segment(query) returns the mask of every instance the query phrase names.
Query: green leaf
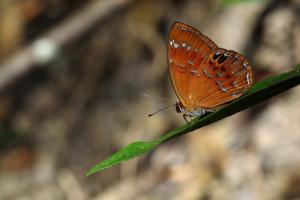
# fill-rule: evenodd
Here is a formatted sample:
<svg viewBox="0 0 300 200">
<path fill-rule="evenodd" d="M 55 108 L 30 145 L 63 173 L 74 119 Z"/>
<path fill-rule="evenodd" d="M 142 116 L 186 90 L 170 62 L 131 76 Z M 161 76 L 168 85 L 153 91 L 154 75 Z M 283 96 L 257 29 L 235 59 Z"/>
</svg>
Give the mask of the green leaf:
<svg viewBox="0 0 300 200">
<path fill-rule="evenodd" d="M 170 139 L 187 133 L 217 121 L 241 111 L 261 102 L 285 91 L 300 84 L 300 65 L 297 65 L 295 69 L 289 72 L 281 74 L 277 76 L 271 77 L 257 83 L 253 86 L 250 89 L 246 94 L 234 101 L 228 104 L 219 110 L 215 112 L 209 114 L 203 117 L 199 117 L 194 119 L 188 124 L 186 124 L 162 136 L 156 140 L 151 141 L 147 142 L 136 142 L 132 143 L 125 147 L 121 149 L 117 152 L 107 159 L 101 162 L 92 168 L 87 172 L 87 176 L 114 165 L 119 164 L 130 159 L 143 155 L 154 149 L 158 145 Z"/>
<path fill-rule="evenodd" d="M 156 147 L 159 143 L 158 141 L 146 142 L 139 142 L 141 141 L 132 143 L 125 147 L 121 149 L 109 158 L 103 161 L 92 168 L 88 171 L 87 176 L 96 172 L 107 168 L 120 163 L 126 161 L 135 157 L 140 156 L 150 151 Z"/>
</svg>

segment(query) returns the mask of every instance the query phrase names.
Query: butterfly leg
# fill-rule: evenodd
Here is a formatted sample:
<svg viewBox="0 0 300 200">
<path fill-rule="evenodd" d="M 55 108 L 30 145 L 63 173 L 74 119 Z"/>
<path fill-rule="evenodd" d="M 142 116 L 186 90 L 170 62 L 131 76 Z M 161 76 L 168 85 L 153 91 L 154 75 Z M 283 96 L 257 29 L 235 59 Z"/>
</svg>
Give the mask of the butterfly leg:
<svg viewBox="0 0 300 200">
<path fill-rule="evenodd" d="M 184 119 L 188 125 L 192 124 L 190 123 L 192 120 L 191 116 L 185 113 L 184 112 L 183 117 Z M 189 120 L 188 121 L 188 119 L 189 119 Z"/>
</svg>

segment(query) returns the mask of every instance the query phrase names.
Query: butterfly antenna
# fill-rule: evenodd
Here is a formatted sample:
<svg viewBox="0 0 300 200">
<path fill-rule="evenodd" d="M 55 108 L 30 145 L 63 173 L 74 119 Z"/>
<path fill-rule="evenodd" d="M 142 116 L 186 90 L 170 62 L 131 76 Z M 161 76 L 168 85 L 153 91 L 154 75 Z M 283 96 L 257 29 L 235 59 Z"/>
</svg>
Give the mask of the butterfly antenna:
<svg viewBox="0 0 300 200">
<path fill-rule="evenodd" d="M 150 117 L 162 111 L 167 109 L 172 106 L 174 106 L 174 104 L 171 104 L 167 106 L 163 108 L 162 108 L 159 110 L 153 113 L 148 115 L 148 117 Z"/>
<path fill-rule="evenodd" d="M 145 93 L 141 93 L 141 95 L 149 98 L 153 98 L 161 101 L 166 101 L 171 102 L 171 100 L 164 98 L 155 96 L 149 95 Z"/>
</svg>

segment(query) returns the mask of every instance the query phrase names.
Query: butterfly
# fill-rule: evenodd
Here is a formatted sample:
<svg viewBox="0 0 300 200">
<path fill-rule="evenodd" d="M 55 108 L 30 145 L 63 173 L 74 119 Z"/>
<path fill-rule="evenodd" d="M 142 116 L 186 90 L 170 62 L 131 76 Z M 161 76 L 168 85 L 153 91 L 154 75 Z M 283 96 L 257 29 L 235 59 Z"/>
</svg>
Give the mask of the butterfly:
<svg viewBox="0 0 300 200">
<path fill-rule="evenodd" d="M 204 115 L 208 112 L 214 111 L 219 107 L 239 97 L 247 91 L 251 86 L 253 82 L 253 73 L 251 67 L 245 57 L 234 51 L 220 48 L 210 39 L 195 28 L 177 21 L 171 27 L 168 36 L 168 42 L 167 53 L 170 78 L 172 83 L 173 88 L 179 100 L 175 105 L 176 111 L 180 113 L 184 113 L 184 118 Z"/>
</svg>

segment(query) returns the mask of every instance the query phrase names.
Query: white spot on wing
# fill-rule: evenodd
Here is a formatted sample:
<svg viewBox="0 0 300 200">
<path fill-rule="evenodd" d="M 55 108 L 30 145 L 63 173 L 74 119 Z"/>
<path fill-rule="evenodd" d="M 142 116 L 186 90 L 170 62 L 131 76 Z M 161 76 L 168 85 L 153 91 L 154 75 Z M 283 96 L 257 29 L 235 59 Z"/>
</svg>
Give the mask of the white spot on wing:
<svg viewBox="0 0 300 200">
<path fill-rule="evenodd" d="M 222 77 L 222 74 L 219 72 L 218 72 L 215 74 L 219 77 Z"/>
<path fill-rule="evenodd" d="M 233 81 L 235 82 L 232 82 L 233 87 L 238 87 L 237 82 L 238 81 Z"/>
<path fill-rule="evenodd" d="M 178 48 L 179 46 L 179 44 L 174 41 L 174 48 Z"/>
<path fill-rule="evenodd" d="M 208 78 L 212 78 L 212 75 L 208 73 L 208 72 L 204 67 L 203 69 L 204 73 Z"/>
<path fill-rule="evenodd" d="M 190 72 L 195 75 L 199 72 L 198 71 L 194 69 L 191 69 Z"/>
<path fill-rule="evenodd" d="M 241 95 L 242 92 L 234 92 L 230 95 L 235 97 Z"/>
<path fill-rule="evenodd" d="M 248 72 L 246 75 L 246 80 L 248 85 L 250 85 L 250 76 Z"/>
<path fill-rule="evenodd" d="M 216 80 L 216 82 L 219 87 L 223 92 L 227 92 L 227 90 L 222 83 L 218 80 Z"/>
<path fill-rule="evenodd" d="M 190 59 L 187 63 L 191 65 L 194 65 L 194 62 L 191 60 Z"/>
<path fill-rule="evenodd" d="M 186 66 L 182 64 L 177 64 L 175 65 L 181 68 L 186 68 Z"/>
</svg>

